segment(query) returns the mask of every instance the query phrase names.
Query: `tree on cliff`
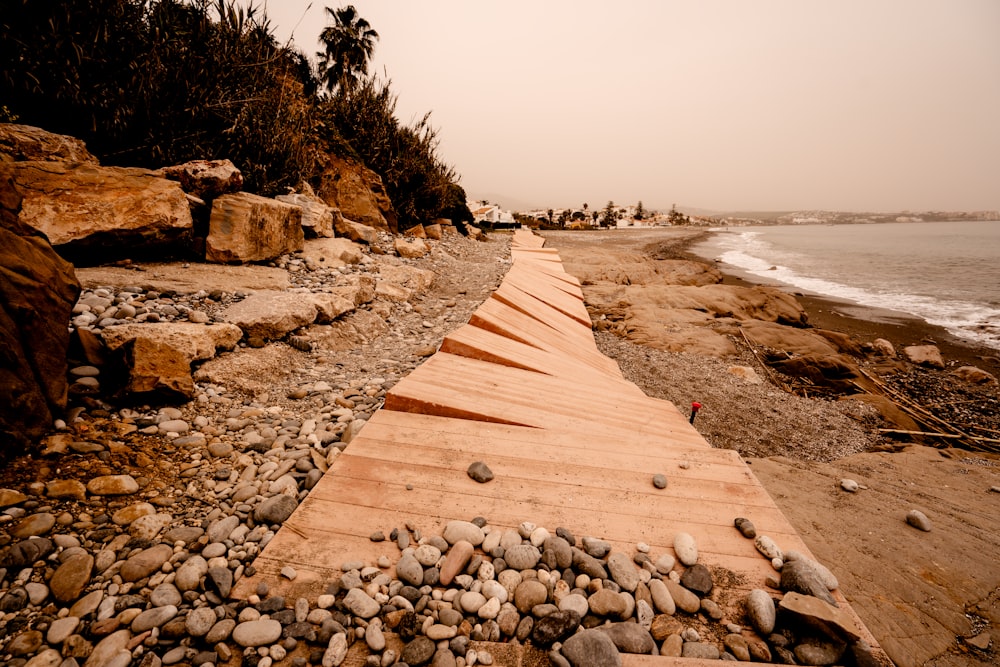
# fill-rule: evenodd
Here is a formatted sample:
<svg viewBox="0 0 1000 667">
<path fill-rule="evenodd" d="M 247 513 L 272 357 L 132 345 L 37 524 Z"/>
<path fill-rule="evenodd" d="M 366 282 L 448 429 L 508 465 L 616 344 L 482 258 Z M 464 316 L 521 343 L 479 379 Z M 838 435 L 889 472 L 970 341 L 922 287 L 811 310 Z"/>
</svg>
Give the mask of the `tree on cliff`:
<svg viewBox="0 0 1000 667">
<path fill-rule="evenodd" d="M 342 94 L 349 94 L 367 72 L 368 63 L 372 56 L 379 35 L 364 18 L 360 16 L 352 4 L 338 9 L 325 8 L 328 18 L 334 22 L 324 28 L 318 40 L 324 45 L 324 50 L 317 53 L 320 80 L 330 93 L 339 88 Z"/>
</svg>

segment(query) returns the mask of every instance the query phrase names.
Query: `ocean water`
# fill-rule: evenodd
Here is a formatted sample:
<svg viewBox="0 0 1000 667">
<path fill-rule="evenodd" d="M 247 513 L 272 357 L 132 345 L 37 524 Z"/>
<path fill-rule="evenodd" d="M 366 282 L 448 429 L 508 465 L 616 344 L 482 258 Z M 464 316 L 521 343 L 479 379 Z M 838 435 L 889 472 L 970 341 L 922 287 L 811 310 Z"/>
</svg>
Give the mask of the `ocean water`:
<svg viewBox="0 0 1000 667">
<path fill-rule="evenodd" d="M 720 261 L 725 269 L 747 273 L 752 280 L 775 284 L 806 293 L 831 297 L 870 307 L 909 314 L 946 328 L 953 335 L 988 347 L 1000 349 L 1000 221 L 962 222 L 894 223 L 855 225 L 805 225 L 719 228 L 711 238 L 692 249 L 702 257 Z"/>
</svg>

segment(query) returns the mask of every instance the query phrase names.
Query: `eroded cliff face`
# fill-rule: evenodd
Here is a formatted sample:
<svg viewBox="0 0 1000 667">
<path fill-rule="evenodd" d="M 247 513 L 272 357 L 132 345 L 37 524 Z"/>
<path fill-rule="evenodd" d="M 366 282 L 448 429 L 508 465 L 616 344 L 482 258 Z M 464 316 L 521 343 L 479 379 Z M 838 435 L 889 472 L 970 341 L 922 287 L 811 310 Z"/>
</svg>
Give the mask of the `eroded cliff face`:
<svg viewBox="0 0 1000 667">
<path fill-rule="evenodd" d="M 317 195 L 330 206 L 339 209 L 344 218 L 383 231 L 394 233 L 399 233 L 397 216 L 380 176 L 359 162 L 329 155 L 325 167 L 317 179 L 315 190 Z"/>
<path fill-rule="evenodd" d="M 68 385 L 66 380 L 69 333 L 66 324 L 80 291 L 73 267 L 56 254 L 43 234 L 17 220 L 23 198 L 10 177 L 0 179 L 0 361 L 0 456 L 17 454 L 50 428 L 52 421 L 66 406 Z"/>
</svg>

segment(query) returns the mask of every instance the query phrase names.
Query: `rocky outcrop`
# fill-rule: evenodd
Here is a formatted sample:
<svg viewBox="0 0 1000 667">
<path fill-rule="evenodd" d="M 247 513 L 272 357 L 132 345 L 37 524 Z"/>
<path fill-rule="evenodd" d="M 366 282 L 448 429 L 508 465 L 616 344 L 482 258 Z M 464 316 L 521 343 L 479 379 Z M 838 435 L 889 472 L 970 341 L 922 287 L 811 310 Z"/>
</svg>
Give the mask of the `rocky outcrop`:
<svg viewBox="0 0 1000 667">
<path fill-rule="evenodd" d="M 221 196 L 214 201 L 206 244 L 206 261 L 224 263 L 259 262 L 273 259 L 281 255 L 302 249 L 304 238 L 301 223 L 301 209 L 297 206 L 243 192 Z"/>
<path fill-rule="evenodd" d="M 7 123 L 0 123 L 0 162 L 25 161 L 66 161 L 64 162 L 98 164 L 98 159 L 88 151 L 83 141 L 70 136 L 51 133 L 39 128 L 26 125 Z"/>
<path fill-rule="evenodd" d="M 66 324 L 80 291 L 72 266 L 58 256 L 42 234 L 18 221 L 21 204 L 21 194 L 9 177 L 0 181 L 0 361 L 0 442 L 6 443 L 0 454 L 11 455 L 25 449 L 52 426 L 53 417 L 65 409 L 67 397 L 67 353 L 70 337 Z"/>
<path fill-rule="evenodd" d="M 130 257 L 138 251 L 150 252 L 175 243 L 192 232 L 192 219 L 187 198 L 178 183 L 157 176 L 147 169 L 103 167 L 88 163 L 27 161 L 0 164 L 0 180 L 13 180 L 24 196 L 19 221 L 44 233 L 60 254 L 78 263 L 91 264 Z"/>
<path fill-rule="evenodd" d="M 339 209 L 344 217 L 351 221 L 382 231 L 397 233 L 397 217 L 380 176 L 358 162 L 328 155 L 327 165 L 320 176 L 316 195 L 330 206 Z"/>
<path fill-rule="evenodd" d="M 197 160 L 178 165 L 160 168 L 154 173 L 170 180 L 179 182 L 184 191 L 202 200 L 212 200 L 220 196 L 241 191 L 243 184 L 242 172 L 229 160 Z"/>
</svg>

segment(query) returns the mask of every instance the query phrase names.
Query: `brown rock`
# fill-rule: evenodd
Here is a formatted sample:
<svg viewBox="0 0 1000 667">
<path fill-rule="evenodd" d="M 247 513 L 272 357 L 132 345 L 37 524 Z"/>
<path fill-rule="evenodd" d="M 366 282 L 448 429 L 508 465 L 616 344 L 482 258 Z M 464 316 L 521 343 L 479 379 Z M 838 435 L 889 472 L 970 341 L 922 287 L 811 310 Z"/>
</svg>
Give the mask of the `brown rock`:
<svg viewBox="0 0 1000 667">
<path fill-rule="evenodd" d="M 697 613 L 700 609 L 700 600 L 696 594 L 677 583 L 668 579 L 664 582 L 678 609 L 680 609 L 691 614 Z"/>
<path fill-rule="evenodd" d="M 365 243 L 369 245 L 374 245 L 377 240 L 377 232 L 375 229 L 349 219 L 343 216 L 334 219 L 334 228 L 337 236 L 344 237 L 354 242 Z"/>
<path fill-rule="evenodd" d="M 349 264 L 353 265 L 361 263 L 364 257 L 364 253 L 360 245 L 346 238 L 320 238 L 306 240 L 303 248 L 302 257 L 321 266 L 335 268 Z"/>
<path fill-rule="evenodd" d="M 160 168 L 156 173 L 170 180 L 179 182 L 184 191 L 204 200 L 211 200 L 225 194 L 239 192 L 243 185 L 243 178 L 239 169 L 228 159 L 221 160 L 196 160 L 179 165 Z"/>
<path fill-rule="evenodd" d="M 227 323 L 199 324 L 187 322 L 175 323 L 149 323 L 116 325 L 107 327 L 101 331 L 101 336 L 107 348 L 111 351 L 115 351 L 139 338 L 144 338 L 177 350 L 189 363 L 214 358 L 219 351 L 234 349 L 244 333 L 238 326 Z"/>
<path fill-rule="evenodd" d="M 2 161 L 63 161 L 68 162 L 98 164 L 97 158 L 88 152 L 83 141 L 70 136 L 51 133 L 36 127 L 10 123 L 0 123 L 0 157 L 10 158 Z"/>
<path fill-rule="evenodd" d="M 279 340 L 290 332 L 314 322 L 318 313 L 317 305 L 310 299 L 303 299 L 301 294 L 267 291 L 261 291 L 229 307 L 221 313 L 220 319 L 239 327 L 248 338 L 257 337 L 264 339 Z"/>
<path fill-rule="evenodd" d="M 95 561 L 92 555 L 85 553 L 81 553 L 70 557 L 55 571 L 50 582 L 50 588 L 55 598 L 62 602 L 67 603 L 75 601 L 80 595 L 90 580 Z"/>
<path fill-rule="evenodd" d="M 836 386 L 840 385 L 849 386 L 850 380 L 860 377 L 860 373 L 856 365 L 847 357 L 839 354 L 829 355 L 803 354 L 772 364 L 776 369 L 787 375 L 809 378 L 814 384 Z"/>
<path fill-rule="evenodd" d="M 395 238 L 394 247 L 399 256 L 405 258 L 420 258 L 427 254 L 431 249 L 424 240 L 420 238 L 409 239 L 403 238 Z"/>
<path fill-rule="evenodd" d="M 408 228 L 403 232 L 404 236 L 412 238 L 424 239 L 428 238 L 426 232 L 423 226 L 418 224 Z"/>
<path fill-rule="evenodd" d="M 474 553 L 475 547 L 467 541 L 463 540 L 459 540 L 450 548 L 441 567 L 439 579 L 441 584 L 445 586 L 449 585 L 453 580 L 456 575 L 462 572 Z"/>
<path fill-rule="evenodd" d="M 376 230 L 396 233 L 397 229 L 397 217 L 385 189 L 380 176 L 356 161 L 328 155 L 327 165 L 320 177 L 320 183 L 316 191 L 317 196 L 330 206 L 339 209 L 345 218 Z"/>
<path fill-rule="evenodd" d="M 140 336 L 124 344 L 119 350 L 120 355 L 117 361 L 120 376 L 124 377 L 122 391 L 139 400 L 152 395 L 171 401 L 188 400 L 194 396 L 194 383 L 191 373 L 190 362 L 185 354 L 172 346 L 147 337 Z"/>
<path fill-rule="evenodd" d="M 952 374 L 964 381 L 973 384 L 997 384 L 998 381 L 996 377 L 988 372 L 973 366 L 963 366 L 954 370 Z"/>
<path fill-rule="evenodd" d="M 674 634 L 679 635 L 684 629 L 684 624 L 680 619 L 673 615 L 663 614 L 658 614 L 653 619 L 650 630 L 653 637 L 658 641 L 662 641 L 669 636 Z"/>
<path fill-rule="evenodd" d="M 301 223 L 301 211 L 299 207 L 247 193 L 222 195 L 214 201 L 206 241 L 206 261 L 222 263 L 235 263 L 265 261 L 302 249 L 304 238 Z"/>
<path fill-rule="evenodd" d="M 943 369 L 945 365 L 939 348 L 934 345 L 921 345 L 917 346 L 908 346 L 903 348 L 903 354 L 911 363 L 929 367 Z"/>
<path fill-rule="evenodd" d="M 19 453 L 50 429 L 54 417 L 65 408 L 68 393 L 67 374 L 67 353 L 70 337 L 66 324 L 81 290 L 72 266 L 57 255 L 43 235 L 18 220 L 22 202 L 20 191 L 9 177 L 0 179 L 0 339 L 4 345 L 3 362 L 0 366 L 0 442 L 6 443 L 1 454 Z"/>
<path fill-rule="evenodd" d="M 436 222 L 433 224 L 424 225 L 423 228 L 425 232 L 426 238 L 434 240 L 441 240 L 443 233 L 441 224 Z"/>
<path fill-rule="evenodd" d="M 187 198 L 177 183 L 156 176 L 152 171 L 135 168 L 121 168 L 62 162 L 18 162 L 0 164 L 0 181 L 12 178 L 24 195 L 19 220 L 44 233 L 60 253 L 81 263 L 128 257 L 138 246 L 148 251 L 152 247 L 168 246 L 190 236 L 193 225 Z"/>
<path fill-rule="evenodd" d="M 850 642 L 856 641 L 861 638 L 861 632 L 852 616 L 842 609 L 833 606 L 815 597 L 795 592 L 787 592 L 778 606 L 784 611 L 808 626 L 823 633 L 825 636 Z"/>
</svg>

